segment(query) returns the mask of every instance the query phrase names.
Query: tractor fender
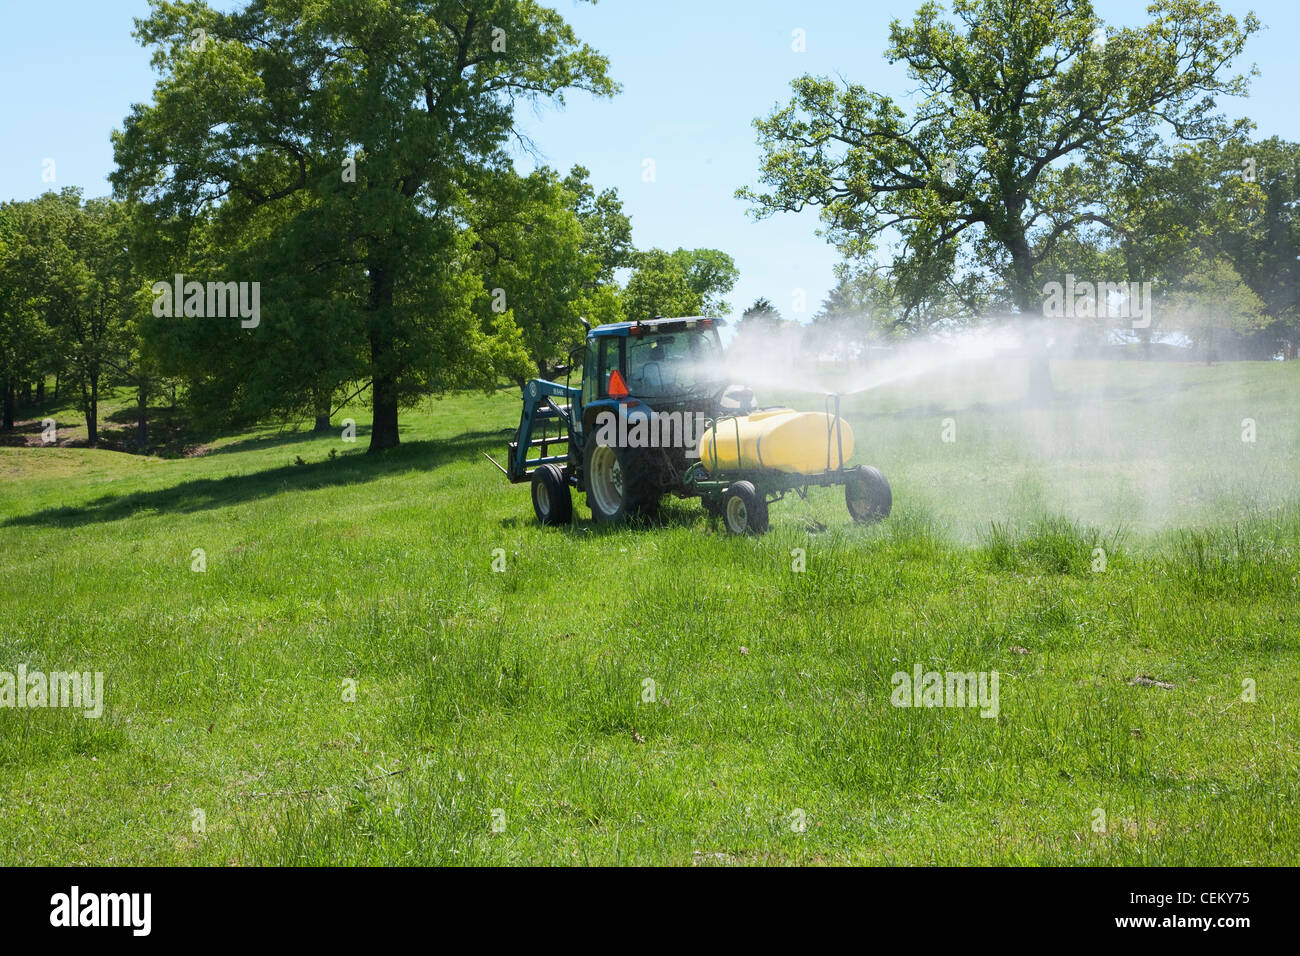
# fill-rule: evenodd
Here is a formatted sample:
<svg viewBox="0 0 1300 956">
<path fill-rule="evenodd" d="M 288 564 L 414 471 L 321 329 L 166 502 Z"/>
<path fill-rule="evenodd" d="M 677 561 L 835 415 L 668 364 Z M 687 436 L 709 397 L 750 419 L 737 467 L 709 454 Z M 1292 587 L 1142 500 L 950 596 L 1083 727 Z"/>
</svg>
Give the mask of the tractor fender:
<svg viewBox="0 0 1300 956">
<path fill-rule="evenodd" d="M 613 415 L 612 426 L 618 428 L 618 416 L 624 416 L 629 427 L 638 419 L 651 419 L 654 413 L 651 408 L 638 400 L 599 399 L 588 404 L 583 411 L 583 427 L 584 439 L 595 434 L 609 419 L 602 416 Z"/>
</svg>

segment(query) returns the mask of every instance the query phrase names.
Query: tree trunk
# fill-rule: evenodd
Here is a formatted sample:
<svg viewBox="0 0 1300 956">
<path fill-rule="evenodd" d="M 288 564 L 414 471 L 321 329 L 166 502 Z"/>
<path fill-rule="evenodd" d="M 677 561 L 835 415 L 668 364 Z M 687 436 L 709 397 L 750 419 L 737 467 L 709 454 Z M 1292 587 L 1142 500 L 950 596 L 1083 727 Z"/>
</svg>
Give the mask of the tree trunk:
<svg viewBox="0 0 1300 956">
<path fill-rule="evenodd" d="M 324 433 L 330 431 L 331 427 L 330 420 L 330 395 L 327 394 L 322 397 L 318 396 L 316 400 L 315 420 L 313 430 L 314 433 Z"/>
<path fill-rule="evenodd" d="M 44 375 L 38 380 L 36 387 L 36 400 L 37 404 L 43 404 L 45 400 L 45 378 Z"/>
<path fill-rule="evenodd" d="M 96 447 L 98 442 L 98 423 L 97 419 L 98 407 L 98 391 L 97 387 L 98 377 L 93 375 L 90 379 L 88 392 L 83 389 L 85 418 L 86 418 L 89 446 Z"/>
<path fill-rule="evenodd" d="M 1048 329 L 1045 317 L 1033 317 L 1034 302 L 1017 296 L 1020 314 L 1026 317 L 1023 347 L 1025 351 L 1027 367 L 1026 400 L 1036 404 L 1049 404 L 1055 396 L 1047 344 Z"/>
<path fill-rule="evenodd" d="M 372 430 L 368 453 L 375 453 L 397 447 L 399 443 L 397 388 L 396 377 L 389 372 L 376 371 L 372 380 Z M 386 336 L 381 333 L 371 332 L 372 365 L 380 366 L 382 357 L 391 350 L 391 345 L 386 342 Z"/>
<path fill-rule="evenodd" d="M 6 430 L 12 430 L 14 426 L 15 406 L 15 398 L 11 380 L 5 379 L 3 386 L 3 428 Z"/>
<path fill-rule="evenodd" d="M 138 387 L 138 399 L 137 442 L 143 450 L 148 440 L 147 406 L 148 390 L 148 382 L 142 380 Z"/>
<path fill-rule="evenodd" d="M 377 453 L 398 446 L 400 440 L 398 428 L 398 383 L 392 337 L 391 316 L 394 298 L 394 282 L 392 273 L 382 266 L 372 265 L 370 269 L 370 324 L 369 339 L 371 351 L 372 393 L 372 429 L 368 453 Z"/>
<path fill-rule="evenodd" d="M 1026 400 L 1035 404 L 1049 404 L 1055 395 L 1046 340 L 1048 330 L 1043 312 L 1042 292 L 1035 285 L 1035 265 L 1032 252 L 1025 235 L 1012 236 L 1008 244 L 1012 258 L 1012 295 L 1018 311 L 1025 322 L 1027 377 Z"/>
</svg>

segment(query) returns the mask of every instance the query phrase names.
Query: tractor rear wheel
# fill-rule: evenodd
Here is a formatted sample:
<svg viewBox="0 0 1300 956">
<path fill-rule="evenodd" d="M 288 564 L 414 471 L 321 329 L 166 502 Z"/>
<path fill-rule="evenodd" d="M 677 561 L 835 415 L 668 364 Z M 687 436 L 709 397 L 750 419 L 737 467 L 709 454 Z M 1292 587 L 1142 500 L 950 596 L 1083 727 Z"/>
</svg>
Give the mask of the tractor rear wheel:
<svg viewBox="0 0 1300 956">
<path fill-rule="evenodd" d="M 892 507 L 892 492 L 888 481 L 879 469 L 869 466 L 861 466 L 850 471 L 850 476 L 845 485 L 845 496 L 847 508 L 855 522 L 866 523 L 881 521 L 890 514 Z"/>
<path fill-rule="evenodd" d="M 750 533 L 763 534 L 768 530 L 769 518 L 766 497 L 750 481 L 738 481 L 729 487 L 723 496 L 723 518 L 729 531 L 738 534 Z"/>
<path fill-rule="evenodd" d="M 572 501 L 569 485 L 563 470 L 553 463 L 539 466 L 533 473 L 531 481 L 532 500 L 536 516 L 541 525 L 560 525 L 569 523 L 572 516 Z"/>
<path fill-rule="evenodd" d="M 588 506 L 596 523 L 614 523 L 652 509 L 659 499 L 659 493 L 655 487 L 649 461 L 641 450 L 601 444 L 593 432 L 584 454 L 584 479 Z"/>
</svg>

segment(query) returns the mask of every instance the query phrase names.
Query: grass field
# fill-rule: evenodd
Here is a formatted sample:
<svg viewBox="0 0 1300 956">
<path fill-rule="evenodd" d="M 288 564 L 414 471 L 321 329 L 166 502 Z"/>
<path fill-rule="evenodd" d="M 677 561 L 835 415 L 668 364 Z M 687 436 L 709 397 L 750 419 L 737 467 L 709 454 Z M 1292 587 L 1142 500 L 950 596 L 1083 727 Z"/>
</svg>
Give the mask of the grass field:
<svg viewBox="0 0 1300 956">
<path fill-rule="evenodd" d="M 880 465 L 893 482 L 895 513 L 880 527 L 854 527 L 834 489 L 772 506 L 773 531 L 761 538 L 730 537 L 692 501 L 670 502 L 653 526 L 597 530 L 579 497 L 572 529 L 539 529 L 525 487 L 512 487 L 479 453 L 499 454 L 518 417 L 518 391 L 448 397 L 404 415 L 403 447 L 376 460 L 364 455 L 367 413 L 357 408 L 358 443 L 269 428 L 213 441 L 206 456 L 163 460 L 81 448 L 0 448 L 0 669 L 103 671 L 106 703 L 98 721 L 68 710 L 0 709 L 0 864 L 959 863 L 1300 864 L 1300 363 L 1185 365 L 1059 363 L 1057 405 L 1027 409 L 989 368 L 948 375 L 923 395 L 905 386 L 852 396 L 845 410 L 859 437 L 856 460 Z M 997 718 L 970 708 L 891 707 L 892 674 L 922 670 L 1000 672 Z M 820 397 L 768 395 L 817 409 Z M 206 572 L 192 571 L 194 549 L 204 549 Z"/>
</svg>

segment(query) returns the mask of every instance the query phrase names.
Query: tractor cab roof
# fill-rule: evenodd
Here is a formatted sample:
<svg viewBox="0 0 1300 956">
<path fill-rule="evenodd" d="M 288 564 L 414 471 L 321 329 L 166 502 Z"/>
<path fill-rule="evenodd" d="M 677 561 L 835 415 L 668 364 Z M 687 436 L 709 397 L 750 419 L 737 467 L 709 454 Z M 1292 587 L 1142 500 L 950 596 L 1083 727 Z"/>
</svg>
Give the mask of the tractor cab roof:
<svg viewBox="0 0 1300 956">
<path fill-rule="evenodd" d="M 657 317 L 650 319 L 606 324 L 590 329 L 589 336 L 623 336 L 657 332 L 672 332 L 700 328 L 709 328 L 723 325 L 723 320 L 702 316 L 690 316 L 673 318 Z"/>
</svg>

